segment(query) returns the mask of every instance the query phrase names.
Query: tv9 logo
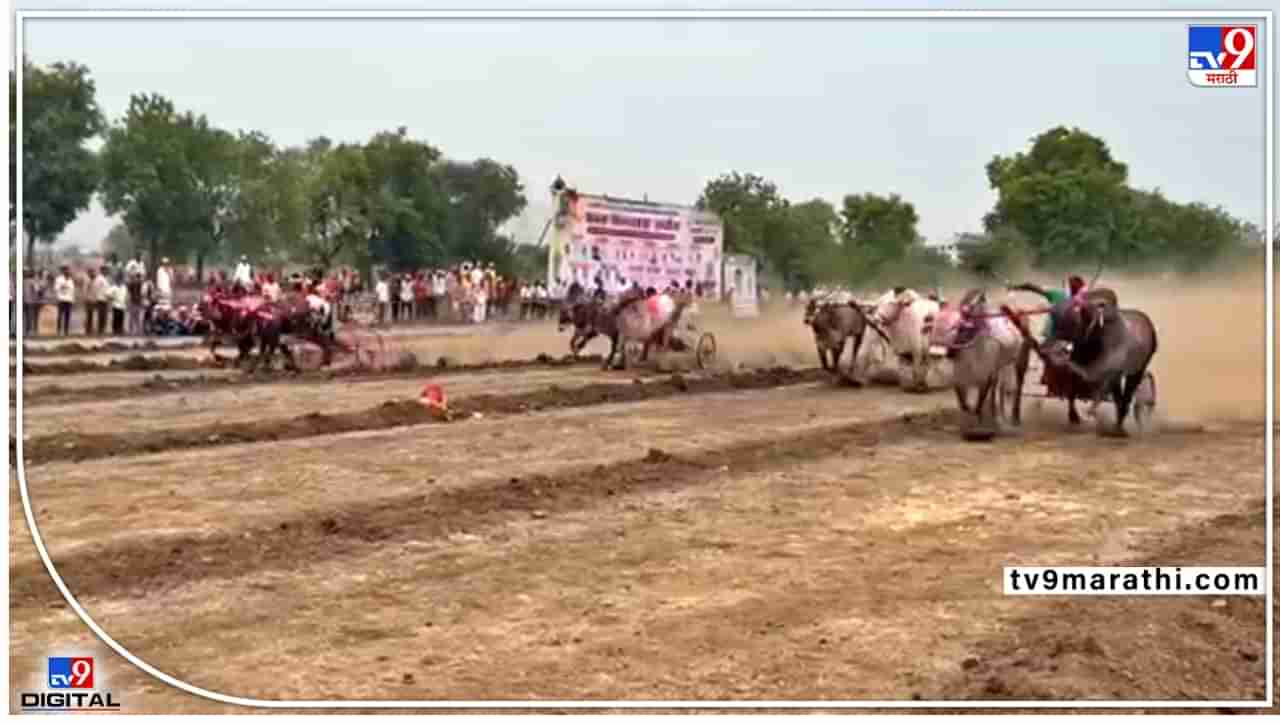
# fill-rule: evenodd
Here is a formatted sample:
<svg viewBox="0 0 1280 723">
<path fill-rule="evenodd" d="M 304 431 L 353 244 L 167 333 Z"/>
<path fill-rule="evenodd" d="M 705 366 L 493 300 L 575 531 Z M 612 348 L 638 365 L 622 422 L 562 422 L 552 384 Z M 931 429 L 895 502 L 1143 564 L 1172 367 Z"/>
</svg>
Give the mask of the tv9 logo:
<svg viewBox="0 0 1280 723">
<path fill-rule="evenodd" d="M 90 657 L 48 657 L 48 687 L 52 689 L 92 689 L 94 685 L 94 659 Z"/>
<path fill-rule="evenodd" d="M 1258 83 L 1257 73 L 1258 35 L 1256 25 L 1209 26 L 1193 26 L 1188 27 L 1188 76 L 1192 84 L 1198 87 L 1216 87 L 1225 86 L 1256 87 Z"/>
</svg>

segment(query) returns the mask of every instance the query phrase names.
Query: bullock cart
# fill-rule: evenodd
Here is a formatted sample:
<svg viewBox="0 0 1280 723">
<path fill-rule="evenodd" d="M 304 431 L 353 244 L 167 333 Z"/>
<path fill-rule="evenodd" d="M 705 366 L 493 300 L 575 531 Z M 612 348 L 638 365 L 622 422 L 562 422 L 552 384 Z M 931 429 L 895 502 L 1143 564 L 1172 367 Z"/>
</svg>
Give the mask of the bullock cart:
<svg viewBox="0 0 1280 723">
<path fill-rule="evenodd" d="M 702 329 L 695 314 L 687 314 L 687 305 L 682 303 L 676 306 L 674 312 L 650 337 L 648 346 L 661 352 L 692 353 L 698 369 L 708 369 L 714 365 L 718 350 L 716 338 L 713 334 Z M 638 340 L 628 340 L 622 349 L 630 365 L 644 361 L 646 343 Z"/>
<path fill-rule="evenodd" d="M 383 335 L 369 319 L 362 318 L 359 313 L 348 316 L 347 320 L 336 325 L 328 341 L 332 354 L 332 362 L 347 363 L 360 369 L 384 369 L 393 365 L 396 361 L 390 351 Z M 318 341 L 326 341 L 317 335 L 309 334 L 285 335 L 282 343 L 289 347 L 298 366 L 304 370 L 316 370 L 324 365 L 324 350 Z"/>
<path fill-rule="evenodd" d="M 1098 392 L 1097 385 L 1091 384 L 1072 371 L 1066 364 L 1071 352 L 1070 342 L 1057 341 L 1045 346 L 1033 336 L 1026 322 L 1026 317 L 1047 314 L 1049 310 L 1043 307 L 1017 309 L 1004 305 L 996 316 L 1007 316 L 1031 344 L 1035 354 L 1028 369 L 1027 382 L 1021 392 L 1023 398 L 1059 400 L 1063 401 L 1092 400 Z M 1146 429 L 1154 414 L 1157 403 L 1157 386 L 1154 374 L 1147 370 L 1132 399 L 1132 415 L 1139 429 Z M 1109 392 L 1104 392 L 1098 401 L 1115 405 L 1115 400 Z"/>
</svg>

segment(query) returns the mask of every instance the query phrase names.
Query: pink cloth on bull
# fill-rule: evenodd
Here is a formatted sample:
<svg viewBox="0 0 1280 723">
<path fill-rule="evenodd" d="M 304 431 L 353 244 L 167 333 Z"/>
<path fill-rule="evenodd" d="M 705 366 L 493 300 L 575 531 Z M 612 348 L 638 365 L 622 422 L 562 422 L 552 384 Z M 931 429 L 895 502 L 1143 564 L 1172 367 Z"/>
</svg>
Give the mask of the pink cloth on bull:
<svg viewBox="0 0 1280 723">
<path fill-rule="evenodd" d="M 666 294 L 661 294 L 648 298 L 645 303 L 646 307 L 646 311 L 654 320 L 658 326 L 667 322 L 671 317 L 675 310 L 675 300 L 670 296 Z"/>
</svg>

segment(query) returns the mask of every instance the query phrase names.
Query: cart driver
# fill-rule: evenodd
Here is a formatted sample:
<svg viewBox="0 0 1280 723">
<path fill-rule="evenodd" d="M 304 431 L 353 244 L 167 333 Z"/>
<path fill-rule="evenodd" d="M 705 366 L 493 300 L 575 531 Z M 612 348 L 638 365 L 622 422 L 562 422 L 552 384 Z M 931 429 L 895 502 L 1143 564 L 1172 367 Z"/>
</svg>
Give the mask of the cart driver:
<svg viewBox="0 0 1280 723">
<path fill-rule="evenodd" d="M 310 314 L 312 326 L 323 336 L 333 337 L 335 332 L 332 304 L 320 294 L 318 289 L 314 285 L 306 295 L 306 301 Z"/>
<path fill-rule="evenodd" d="M 1028 282 L 1008 288 L 1012 291 L 1025 291 L 1037 294 L 1046 300 L 1051 306 L 1055 306 L 1071 298 L 1075 298 L 1086 291 L 1086 284 L 1081 276 L 1073 275 L 1068 278 L 1067 290 L 1052 288 L 1043 288 L 1033 283 Z M 1043 328 L 1044 344 L 1050 344 L 1054 339 L 1053 314 L 1047 314 L 1045 323 Z"/>
</svg>

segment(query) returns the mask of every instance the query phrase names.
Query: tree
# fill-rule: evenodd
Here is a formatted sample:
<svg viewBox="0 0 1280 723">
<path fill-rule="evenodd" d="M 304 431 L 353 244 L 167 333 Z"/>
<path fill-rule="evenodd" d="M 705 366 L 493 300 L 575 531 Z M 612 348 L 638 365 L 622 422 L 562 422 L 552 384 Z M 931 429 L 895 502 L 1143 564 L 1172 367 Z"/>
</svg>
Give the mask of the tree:
<svg viewBox="0 0 1280 723">
<path fill-rule="evenodd" d="M 336 258 L 370 238 L 370 199 L 372 184 L 366 157 L 360 145 L 342 144 L 335 147 L 327 138 L 319 138 L 310 142 L 305 150 L 296 150 L 290 154 L 290 161 L 298 164 L 305 215 L 304 231 L 296 246 L 304 257 L 324 268 L 332 266 Z"/>
<path fill-rule="evenodd" d="M 831 280 L 831 254 L 839 249 L 836 240 L 840 217 L 830 203 L 821 199 L 814 199 L 803 203 L 789 206 L 783 211 L 783 228 L 779 242 L 770 244 L 770 264 L 782 279 L 785 288 L 793 290 L 810 289 L 820 280 Z"/>
<path fill-rule="evenodd" d="M 96 102 L 96 89 L 87 67 L 73 63 L 55 63 L 46 69 L 34 65 L 23 58 L 23 129 L 22 150 L 23 180 L 23 225 L 26 235 L 26 258 L 33 258 L 35 241 L 51 244 L 79 213 L 87 209 L 101 177 L 97 160 L 84 144 L 104 130 L 105 122 Z M 17 149 L 17 77 L 10 73 L 10 148 Z M 16 226 L 17 155 L 10 154 L 10 225 Z"/>
<path fill-rule="evenodd" d="M 716 213 L 722 220 L 724 231 L 724 247 L 726 252 L 750 254 L 767 263 L 770 231 L 777 228 L 779 216 L 788 204 L 773 183 L 753 173 L 741 174 L 735 171 L 712 180 L 707 183 L 696 204 L 698 208 Z"/>
<path fill-rule="evenodd" d="M 856 284 L 864 282 L 880 274 L 887 265 L 903 262 L 913 245 L 921 243 L 916 227 L 918 216 L 913 205 L 894 194 L 884 197 L 869 193 L 846 196 L 843 200 L 839 233 L 842 250 L 843 270 L 846 279 Z"/>
<path fill-rule="evenodd" d="M 222 252 L 230 229 L 240 221 L 241 195 L 244 179 L 244 148 L 238 138 L 231 133 L 211 126 L 205 116 L 187 113 L 179 117 L 179 126 L 182 131 L 192 193 L 191 202 L 192 217 L 182 225 L 180 236 L 195 255 L 196 278 L 202 281 L 205 260 Z"/>
<path fill-rule="evenodd" d="M 186 256 L 194 231 L 199 229 L 203 212 L 207 209 L 207 199 L 202 198 L 198 166 L 191 157 L 194 118 L 179 116 L 170 100 L 156 94 L 132 96 L 126 115 L 109 130 L 101 154 L 104 177 L 102 188 L 103 205 L 109 213 L 122 214 L 129 229 L 147 247 L 149 267 L 154 270 L 161 255 Z"/>
<path fill-rule="evenodd" d="M 982 234 L 961 233 L 955 240 L 958 251 L 960 268 L 979 277 L 1008 279 L 1020 273 L 1030 264 L 1030 252 L 1026 240 L 1015 228 L 1005 225 Z"/>
<path fill-rule="evenodd" d="M 105 258 L 115 253 L 121 259 L 132 257 L 140 248 L 137 240 L 123 223 L 116 223 L 100 242 L 100 251 Z"/>
<path fill-rule="evenodd" d="M 997 156 L 985 166 L 988 182 L 999 195 L 995 208 L 983 220 L 988 232 L 1005 225 L 1015 228 L 1026 237 L 1039 266 L 1092 262 L 1122 251 L 1116 246 L 1133 231 L 1131 218 L 1126 225 L 1124 205 L 1128 202 L 1127 167 L 1113 158 L 1105 142 L 1079 129 L 1055 127 L 1033 138 L 1031 150 L 1008 158 Z"/>
<path fill-rule="evenodd" d="M 366 245 L 369 258 L 397 269 L 420 267 L 429 260 L 441 258 L 442 252 L 441 229 L 445 208 L 439 187 L 432 175 L 441 152 L 429 144 L 409 138 L 406 127 L 399 127 L 396 132 L 382 132 L 375 135 L 363 148 L 370 175 L 369 204 L 371 221 Z"/>
<path fill-rule="evenodd" d="M 444 226 L 441 235 L 443 254 L 440 260 L 446 262 L 470 260 L 490 261 L 503 266 L 511 266 L 515 247 L 512 239 L 498 233 L 498 229 L 525 209 L 527 202 L 523 186 L 514 168 L 489 159 L 481 159 L 471 162 L 448 161 L 438 166 L 434 175 L 440 198 L 446 210 Z"/>
</svg>

